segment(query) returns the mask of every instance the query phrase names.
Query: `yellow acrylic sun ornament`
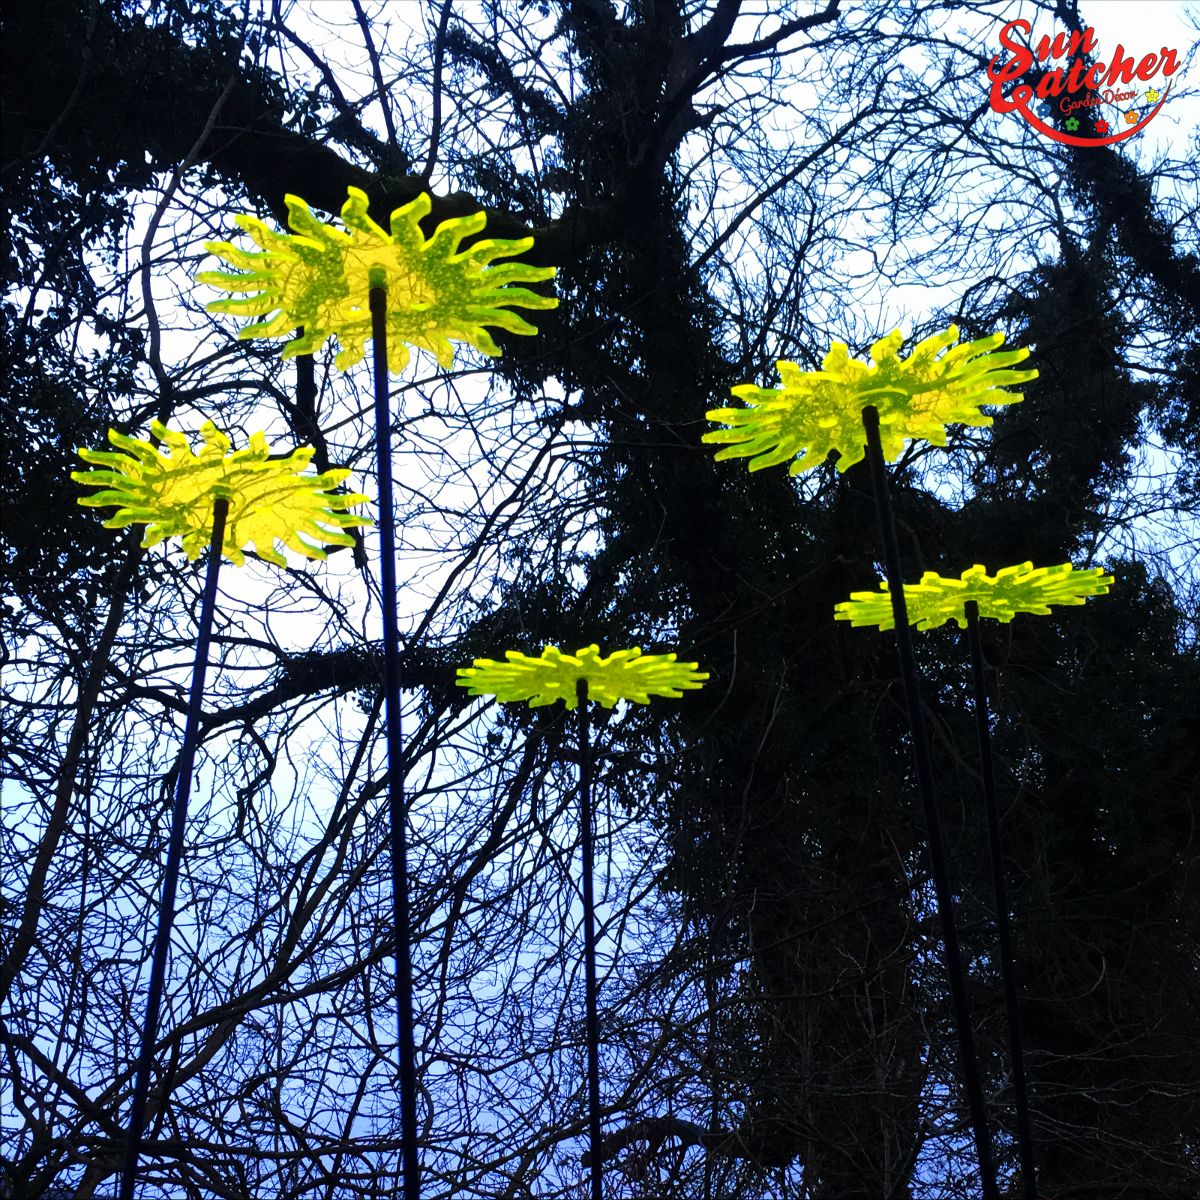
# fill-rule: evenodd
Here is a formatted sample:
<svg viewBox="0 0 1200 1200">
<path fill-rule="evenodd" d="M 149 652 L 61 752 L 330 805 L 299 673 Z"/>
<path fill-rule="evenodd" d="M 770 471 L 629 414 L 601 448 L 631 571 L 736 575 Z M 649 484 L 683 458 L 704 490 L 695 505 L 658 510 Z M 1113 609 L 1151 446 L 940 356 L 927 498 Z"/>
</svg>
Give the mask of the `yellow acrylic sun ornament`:
<svg viewBox="0 0 1200 1200">
<path fill-rule="evenodd" d="M 494 326 L 515 334 L 534 335 L 538 329 L 510 309 L 553 310 L 559 301 L 518 285 L 553 279 L 557 268 L 494 262 L 526 252 L 534 239 L 483 239 L 460 252 L 461 240 L 483 230 L 487 218 L 483 212 L 445 220 L 427 240 L 418 224 L 432 209 L 427 193 L 391 213 L 390 234 L 369 217 L 367 194 L 352 186 L 341 214 L 345 231 L 320 221 L 301 198 L 285 196 L 293 236 L 277 233 L 255 217 L 240 214 L 235 220 L 260 248 L 260 253 L 244 251 L 227 242 L 207 242 L 205 248 L 240 271 L 200 271 L 196 280 L 244 297 L 219 299 L 206 305 L 209 311 L 267 318 L 241 329 L 239 339 L 267 338 L 303 332 L 284 347 L 283 358 L 316 352 L 331 336 L 338 341 L 337 368 L 345 370 L 362 360 L 372 330 L 368 290 L 379 284 L 387 288 L 388 368 L 398 374 L 408 363 L 410 346 L 430 351 L 444 369 L 453 365 L 452 341 L 466 342 L 486 356 L 501 353 L 485 326 Z"/>
<path fill-rule="evenodd" d="M 1077 570 L 1069 563 L 1039 569 L 1027 562 L 1000 569 L 995 576 L 988 575 L 984 566 L 976 564 L 965 571 L 959 579 L 943 577 L 934 572 L 925 572 L 919 584 L 905 584 L 904 593 L 910 623 L 922 630 L 935 628 L 953 619 L 962 629 L 967 623 L 964 604 L 973 599 L 978 605 L 979 616 L 1010 622 L 1018 612 L 1042 615 L 1051 614 L 1050 605 L 1083 605 L 1086 597 L 1107 594 L 1114 580 L 1100 568 Z M 895 627 L 887 580 L 881 582 L 879 592 L 853 592 L 850 600 L 835 605 L 835 619 L 849 621 L 854 627 L 877 626 L 884 631 Z"/>
<path fill-rule="evenodd" d="M 586 680 L 589 698 L 610 709 L 619 699 L 648 704 L 652 694 L 676 699 L 686 690 L 698 690 L 710 675 L 699 671 L 697 663 L 678 663 L 675 654 L 645 655 L 636 647 L 616 651 L 602 658 L 598 646 L 594 644 L 565 655 L 555 646 L 546 646 L 540 658 L 509 650 L 505 652 L 506 662 L 478 658 L 471 668 L 459 668 L 457 683 L 474 696 L 494 695 L 502 702 L 528 700 L 531 707 L 545 706 L 561 699 L 569 710 L 577 706 L 577 681 Z"/>
<path fill-rule="evenodd" d="M 231 453 L 231 440 L 209 421 L 201 429 L 203 444 L 198 454 L 191 451 L 186 435 L 155 421 L 150 427 L 162 448 L 110 429 L 107 438 L 120 452 L 78 449 L 80 459 L 104 469 L 72 472 L 72 480 L 104 490 L 78 499 L 81 506 L 118 508 L 105 525 L 111 529 L 139 523 L 147 526 L 143 546 L 150 547 L 178 534 L 189 559 L 196 560 L 212 540 L 214 500 L 224 497 L 229 503 L 222 554 L 238 566 L 244 563 L 243 547 L 252 543 L 258 556 L 279 566 L 287 563 L 276 542 L 310 559 L 326 559 L 322 544 L 353 545 L 347 528 L 370 525 L 370 520 L 345 510 L 368 500 L 361 494 L 337 494 L 332 491 L 351 471 L 337 468 L 320 474 L 305 474 L 314 451 L 306 446 L 280 458 L 272 458 L 263 432 L 253 434 L 247 446 Z"/>
<path fill-rule="evenodd" d="M 904 335 L 896 330 L 871 346 L 872 366 L 850 357 L 848 346 L 835 341 L 820 371 L 808 372 L 788 360 L 776 363 L 784 386 L 774 389 L 744 383 L 731 389 L 747 406 L 708 411 L 708 419 L 730 427 L 703 434 L 702 442 L 724 445 L 715 459 L 750 458 L 749 470 L 753 472 L 794 459 L 788 471 L 793 476 L 821 465 L 831 451 L 838 450 L 837 470 L 843 471 L 864 458 L 866 444 L 861 411 L 872 404 L 879 413 L 882 450 L 886 461 L 897 461 L 907 439 L 923 439 L 940 446 L 946 446 L 946 425 L 956 423 L 980 427 L 990 426 L 993 418 L 981 412 L 982 405 L 1005 405 L 1022 401 L 1023 394 L 1003 390 L 1036 379 L 1038 371 L 1010 369 L 1030 355 L 1027 349 L 999 351 L 1005 335 L 998 333 L 950 348 L 960 335 L 953 325 L 918 343 L 907 361 L 898 356 Z"/>
</svg>

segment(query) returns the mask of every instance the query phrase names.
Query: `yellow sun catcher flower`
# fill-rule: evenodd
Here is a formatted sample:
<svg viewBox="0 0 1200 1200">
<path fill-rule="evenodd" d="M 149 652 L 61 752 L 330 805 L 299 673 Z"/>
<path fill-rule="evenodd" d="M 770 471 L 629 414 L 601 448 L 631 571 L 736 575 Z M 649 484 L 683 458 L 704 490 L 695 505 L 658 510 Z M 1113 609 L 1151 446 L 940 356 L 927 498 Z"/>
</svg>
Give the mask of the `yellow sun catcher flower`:
<svg viewBox="0 0 1200 1200">
<path fill-rule="evenodd" d="M 563 654 L 556 646 L 547 646 L 537 659 L 513 650 L 505 651 L 506 662 L 477 658 L 473 667 L 459 669 L 457 683 L 474 696 L 494 695 L 501 701 L 528 700 L 532 708 L 563 700 L 569 710 L 577 705 L 577 682 L 586 680 L 589 698 L 611 709 L 619 699 L 648 703 L 651 694 L 677 699 L 686 690 L 698 690 L 710 675 L 697 669 L 698 663 L 677 663 L 675 654 L 643 655 L 638 647 L 615 651 L 607 657 L 601 657 L 598 645 L 593 644 L 576 651 L 575 655 Z"/>
<path fill-rule="evenodd" d="M 964 608 L 967 601 L 976 600 L 980 616 L 1008 622 L 1019 612 L 1048 616 L 1051 605 L 1083 605 L 1086 597 L 1106 594 L 1114 580 L 1100 568 L 1077 570 L 1069 563 L 1034 569 L 1032 562 L 1002 568 L 994 577 L 987 574 L 984 565 L 973 565 L 957 579 L 940 577 L 936 572 L 925 572 L 919 584 L 905 584 L 904 593 L 910 623 L 925 631 L 953 620 L 962 628 L 968 623 Z M 880 592 L 853 592 L 850 600 L 835 605 L 835 619 L 848 621 L 855 627 L 874 625 L 885 631 L 895 627 L 887 580 L 880 582 Z"/>
<path fill-rule="evenodd" d="M 746 402 L 746 408 L 719 408 L 706 413 L 708 419 L 731 427 L 706 433 L 701 441 L 725 445 L 715 456 L 717 460 L 750 457 L 749 471 L 757 471 L 796 458 L 788 470 L 794 476 L 820 465 L 832 450 L 840 452 L 836 466 L 840 472 L 863 459 L 866 445 L 861 411 L 870 404 L 879 411 L 882 449 L 887 462 L 899 459 L 906 439 L 923 439 L 944 447 L 947 423 L 990 426 L 993 418 L 980 412 L 981 405 L 1005 405 L 1022 401 L 1022 394 L 1002 390 L 1037 378 L 1037 370 L 1009 370 L 1030 355 L 1026 349 L 997 352 L 1004 340 L 1002 332 L 956 346 L 937 357 L 957 340 L 959 331 L 954 325 L 920 342 L 906 361 L 898 355 L 904 336 L 896 330 L 871 346 L 872 366 L 851 358 L 846 344 L 834 342 L 821 371 L 807 372 L 788 360 L 776 363 L 784 386 L 774 389 L 748 384 L 733 387 L 732 393 Z"/>
<path fill-rule="evenodd" d="M 239 567 L 244 562 L 243 547 L 250 542 L 260 557 L 280 566 L 287 563 L 275 542 L 313 560 L 327 557 L 320 544 L 352 545 L 353 539 L 345 529 L 372 524 L 368 519 L 344 511 L 368 499 L 360 494 L 334 494 L 331 490 L 351 474 L 339 468 L 320 474 L 304 474 L 314 451 L 305 447 L 273 460 L 263 432 L 253 434 L 247 447 L 231 453 L 231 440 L 208 421 L 201 428 L 203 447 L 194 455 L 184 434 L 155 421 L 150 427 L 165 449 L 109 429 L 108 440 L 122 452 L 78 449 L 79 458 L 105 469 L 72 472 L 72 479 L 103 491 L 80 498 L 78 504 L 90 507 L 117 507 L 118 512 L 103 524 L 111 529 L 139 523 L 147 525 L 143 546 L 149 547 L 178 534 L 190 561 L 199 557 L 212 538 L 214 501 L 223 498 L 229 502 L 222 553 Z M 317 541 L 312 545 L 302 534 Z"/>
<path fill-rule="evenodd" d="M 494 265 L 494 260 L 522 254 L 533 245 L 533 239 L 483 239 L 460 252 L 461 240 L 482 231 L 487 219 L 483 212 L 442 221 L 428 240 L 418 224 L 432 209 L 427 193 L 391 213 L 390 235 L 368 216 L 368 197 L 352 186 L 341 214 L 345 231 L 320 221 L 301 198 L 285 196 L 293 236 L 277 233 L 257 218 L 240 214 L 235 221 L 261 249 L 261 253 L 243 251 L 227 242 L 207 242 L 205 248 L 241 271 L 201 271 L 195 279 L 226 291 L 254 294 L 212 301 L 209 311 L 269 318 L 241 329 L 240 339 L 291 335 L 301 326 L 304 332 L 284 347 L 283 358 L 314 353 L 332 336 L 338 341 L 337 368 L 345 370 L 361 360 L 372 331 L 368 292 L 373 285 L 387 288 L 388 369 L 400 373 L 409 361 L 409 346 L 426 349 L 447 369 L 453 364 L 452 341 L 466 342 L 487 356 L 501 353 L 485 326 L 496 326 L 514 334 L 537 334 L 537 328 L 509 309 L 553 309 L 559 301 L 517 285 L 553 279 L 557 269 L 517 263 Z"/>
</svg>

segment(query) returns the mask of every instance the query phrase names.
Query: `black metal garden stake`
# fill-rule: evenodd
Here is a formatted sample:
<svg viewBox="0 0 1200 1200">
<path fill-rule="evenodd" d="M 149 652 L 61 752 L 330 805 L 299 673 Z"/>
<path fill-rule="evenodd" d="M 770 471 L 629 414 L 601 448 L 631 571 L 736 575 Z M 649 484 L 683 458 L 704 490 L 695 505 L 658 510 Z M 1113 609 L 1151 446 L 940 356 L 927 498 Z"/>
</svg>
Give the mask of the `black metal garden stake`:
<svg viewBox="0 0 1200 1200">
<path fill-rule="evenodd" d="M 1028 1105 L 1023 1050 L 1018 1011 L 1018 1003 L 998 807 L 995 790 L 983 656 L 979 631 L 979 606 L 977 601 L 969 600 L 964 605 L 971 653 L 975 711 L 991 865 L 996 905 L 1002 979 L 1009 1034 L 1012 1075 L 1023 1192 L 1027 1200 L 1038 1200 L 1033 1137 Z"/>
<path fill-rule="evenodd" d="M 579 719 L 580 780 L 580 801 L 582 836 L 582 890 L 584 925 L 587 1063 L 588 1071 L 588 1117 L 592 1200 L 602 1200 L 602 1175 L 599 1052 L 598 988 L 594 899 L 594 855 L 592 789 L 593 762 L 591 747 L 587 680 L 581 678 L 577 684 Z"/>
<path fill-rule="evenodd" d="M 919 694 L 916 662 L 905 602 L 898 543 L 881 446 L 878 409 L 871 405 L 862 409 L 869 463 L 894 618 L 899 666 L 912 737 L 914 762 L 926 827 L 926 833 L 943 941 L 944 957 L 960 1051 L 960 1060 L 985 1200 L 999 1200 L 981 1076 L 954 913 L 954 904 L 940 818 L 934 793 L 932 771 Z"/>
<path fill-rule="evenodd" d="M 133 1200 L 138 1164 L 143 1137 L 150 1082 L 171 933 L 195 757 L 199 738 L 199 724 L 215 610 L 215 604 L 229 500 L 218 498 L 213 503 L 213 528 L 209 551 L 194 664 L 172 814 L 170 835 L 153 952 L 147 1004 L 128 1124 L 119 1196 L 120 1200 Z"/>
<path fill-rule="evenodd" d="M 390 433 L 391 423 L 388 396 L 387 334 L 387 288 L 372 285 L 369 294 L 372 329 L 374 397 L 379 489 L 379 520 L 381 547 L 381 602 L 383 615 L 386 732 L 388 752 L 388 787 L 398 1023 L 398 1070 L 400 1087 L 403 1200 L 419 1200 L 419 1174 L 417 1154 L 416 1080 L 410 917 L 406 843 L 399 640 L 396 612 L 397 598 Z"/>
<path fill-rule="evenodd" d="M 590 1200 L 602 1200 L 603 1151 L 601 1129 L 598 994 L 594 870 L 594 809 L 592 799 L 594 765 L 590 726 L 590 699 L 609 709 L 621 700 L 647 705 L 652 695 L 676 698 L 701 687 L 710 674 L 699 670 L 697 662 L 677 663 L 675 654 L 646 655 L 636 646 L 615 650 L 605 657 L 596 642 L 565 655 L 558 646 L 548 644 L 537 658 L 509 649 L 504 661 L 476 658 L 472 667 L 459 669 L 457 682 L 473 695 L 492 695 L 503 702 L 527 701 L 534 707 L 563 700 L 568 710 L 579 709 L 579 783 L 581 827 L 584 947 L 589 1150 L 583 1156 L 583 1164 L 590 1167 Z"/>
</svg>

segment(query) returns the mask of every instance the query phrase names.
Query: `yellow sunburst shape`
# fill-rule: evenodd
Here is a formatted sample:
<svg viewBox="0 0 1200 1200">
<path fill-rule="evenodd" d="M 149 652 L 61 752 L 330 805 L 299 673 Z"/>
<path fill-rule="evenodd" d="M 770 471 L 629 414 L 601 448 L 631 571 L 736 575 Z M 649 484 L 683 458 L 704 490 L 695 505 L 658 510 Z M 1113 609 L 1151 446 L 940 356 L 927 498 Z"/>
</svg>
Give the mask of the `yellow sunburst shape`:
<svg viewBox="0 0 1200 1200">
<path fill-rule="evenodd" d="M 287 564 L 276 543 L 310 559 L 326 559 L 322 544 L 353 545 L 348 528 L 372 524 L 369 519 L 345 511 L 368 500 L 361 494 L 336 494 L 331 490 L 349 476 L 349 470 L 337 469 L 318 474 L 305 474 L 314 451 L 306 447 L 272 460 L 264 433 L 253 433 L 246 448 L 233 452 L 230 439 L 209 421 L 201 429 L 202 447 L 193 454 L 186 435 L 155 421 L 150 427 L 161 448 L 111 429 L 107 438 L 119 451 L 76 450 L 80 458 L 103 469 L 72 472 L 71 479 L 102 491 L 79 498 L 80 506 L 118 508 L 104 524 L 111 529 L 139 523 L 147 526 L 143 546 L 149 547 L 179 535 L 189 560 L 196 560 L 212 540 L 214 500 L 224 497 L 229 503 L 222 553 L 239 567 L 244 561 L 243 548 L 250 543 L 259 557 L 278 565 Z"/>
<path fill-rule="evenodd" d="M 1083 605 L 1086 598 L 1107 593 L 1114 579 L 1100 568 L 1077 570 L 1069 563 L 1035 569 L 1031 561 L 1001 569 L 993 577 L 978 563 L 965 571 L 960 578 L 945 578 L 932 571 L 924 573 L 919 584 L 905 584 L 904 593 L 910 623 L 925 631 L 953 620 L 962 628 L 968 624 L 964 606 L 969 599 L 977 602 L 980 616 L 1009 622 L 1020 612 L 1039 615 L 1050 615 L 1052 605 Z M 882 630 L 895 628 L 887 580 L 879 582 L 879 592 L 853 592 L 850 599 L 835 606 L 835 619 L 849 621 L 854 627 L 877 626 Z"/>
<path fill-rule="evenodd" d="M 593 644 L 566 655 L 553 645 L 546 646 L 540 657 L 532 657 L 516 651 L 505 651 L 506 662 L 478 658 L 472 667 L 459 669 L 457 683 L 474 696 L 493 695 L 503 702 L 527 700 L 532 708 L 563 700 L 569 710 L 577 705 L 577 684 L 580 679 L 587 681 L 589 699 L 611 709 L 619 699 L 649 704 L 651 695 L 678 698 L 685 691 L 699 689 L 710 676 L 698 670 L 698 663 L 677 663 L 675 654 L 644 656 L 638 647 L 618 650 L 603 658 L 598 645 Z"/>
<path fill-rule="evenodd" d="M 871 404 L 879 411 L 882 450 L 886 461 L 897 461 L 907 440 L 923 439 L 943 447 L 947 441 L 946 425 L 957 423 L 980 427 L 991 426 L 992 417 L 981 412 L 981 405 L 1009 405 L 1023 400 L 1023 394 L 1003 390 L 1036 379 L 1038 371 L 1010 369 L 1030 355 L 1028 349 L 998 350 L 1005 340 L 1002 332 L 954 347 L 960 333 L 955 325 L 918 343 L 908 360 L 898 357 L 904 335 L 896 330 L 871 346 L 872 365 L 851 358 L 847 345 L 834 342 L 821 371 L 807 372 L 791 361 L 777 362 L 783 387 L 775 389 L 746 384 L 731 389 L 747 406 L 708 411 L 708 419 L 730 427 L 704 434 L 701 441 L 723 445 L 716 459 L 748 458 L 751 472 L 793 460 L 788 472 L 793 476 L 821 465 L 832 450 L 838 451 L 837 469 L 841 472 L 864 458 L 866 442 L 862 421 L 862 409 Z"/>
<path fill-rule="evenodd" d="M 284 347 L 283 358 L 314 353 L 331 337 L 338 341 L 337 368 L 344 370 L 361 361 L 372 332 L 368 290 L 378 284 L 387 288 L 388 368 L 399 374 L 409 361 L 409 346 L 427 350 L 447 369 L 453 364 L 453 341 L 464 342 L 490 357 L 501 353 L 485 326 L 498 327 L 514 334 L 534 335 L 538 329 L 510 309 L 546 310 L 557 307 L 558 301 L 518 285 L 552 280 L 557 268 L 494 262 L 527 252 L 534 239 L 483 239 L 460 252 L 460 242 L 485 228 L 484 212 L 442 221 L 428 240 L 418 224 L 432 209 L 427 193 L 391 213 L 389 234 L 368 216 L 368 197 L 352 186 L 341 214 L 345 230 L 321 222 L 300 197 L 285 196 L 293 236 L 276 232 L 255 217 L 240 214 L 235 220 L 260 248 L 260 253 L 242 250 L 227 242 L 207 242 L 206 249 L 239 271 L 200 271 L 196 280 L 244 297 L 219 299 L 207 304 L 209 311 L 267 318 L 241 329 L 241 339 L 278 337 L 304 331 Z"/>
</svg>

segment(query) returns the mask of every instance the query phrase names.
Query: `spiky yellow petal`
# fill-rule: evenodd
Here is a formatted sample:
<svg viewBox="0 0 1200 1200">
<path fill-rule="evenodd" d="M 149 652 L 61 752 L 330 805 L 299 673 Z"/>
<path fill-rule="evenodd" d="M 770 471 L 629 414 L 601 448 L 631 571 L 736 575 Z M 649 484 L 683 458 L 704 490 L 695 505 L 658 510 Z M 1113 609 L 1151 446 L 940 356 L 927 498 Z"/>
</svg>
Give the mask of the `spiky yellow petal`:
<svg viewBox="0 0 1200 1200">
<path fill-rule="evenodd" d="M 945 578 L 934 572 L 924 572 L 920 582 L 903 586 L 909 622 L 924 631 L 954 620 L 962 629 L 967 623 L 964 604 L 971 599 L 977 602 L 980 616 L 1008 622 L 1019 612 L 1048 616 L 1051 605 L 1083 605 L 1087 597 L 1106 594 L 1114 580 L 1100 568 L 1077 570 L 1069 563 L 1035 569 L 1031 561 L 1000 569 L 995 576 L 988 575 L 984 566 L 976 564 L 965 571 L 960 578 Z M 883 580 L 877 592 L 853 592 L 849 600 L 835 605 L 835 618 L 859 627 L 872 625 L 884 630 L 895 628 L 888 582 Z"/>
<path fill-rule="evenodd" d="M 569 710 L 577 707 L 577 681 L 586 680 L 589 698 L 610 709 L 619 699 L 648 703 L 651 695 L 677 698 L 686 690 L 698 689 L 710 675 L 699 671 L 697 663 L 678 663 L 675 654 L 645 655 L 636 647 L 616 651 L 604 658 L 595 643 L 568 655 L 549 644 L 537 658 L 512 650 L 505 652 L 506 662 L 478 658 L 472 667 L 458 669 L 458 685 L 469 689 L 471 696 L 494 695 L 502 702 L 528 700 L 532 708 L 563 700 Z"/>
<path fill-rule="evenodd" d="M 529 336 L 538 330 L 511 309 L 543 310 L 556 308 L 558 301 L 519 285 L 551 280 L 557 269 L 494 261 L 525 253 L 534 239 L 483 239 L 460 251 L 462 240 L 483 230 L 487 218 L 483 212 L 443 221 L 428 240 L 418 224 L 432 209 L 427 193 L 391 213 L 389 234 L 369 216 L 367 194 L 352 186 L 341 214 L 344 230 L 320 221 L 300 197 L 286 196 L 292 235 L 277 233 L 257 218 L 241 215 L 235 219 L 262 252 L 246 252 L 227 242 L 206 242 L 207 249 L 241 271 L 201 271 L 196 280 L 241 296 L 215 300 L 207 306 L 210 311 L 265 318 L 241 329 L 239 338 L 277 337 L 304 330 L 283 348 L 283 357 L 314 353 L 331 337 L 337 341 L 336 365 L 343 371 L 361 361 L 372 332 L 368 290 L 378 284 L 387 288 L 388 368 L 400 373 L 409 361 L 409 346 L 427 350 L 447 369 L 453 362 L 453 342 L 465 342 L 486 355 L 500 354 L 487 326 Z"/>
<path fill-rule="evenodd" d="M 993 418 L 980 410 L 982 405 L 1005 405 L 1022 401 L 1022 394 L 1003 390 L 1036 378 L 1038 371 L 1010 369 L 1029 356 L 1026 349 L 997 352 L 1005 337 L 1000 333 L 953 347 L 959 330 L 953 326 L 920 342 L 906 361 L 898 356 L 904 338 L 898 330 L 877 341 L 871 348 L 872 365 L 851 358 L 847 345 L 834 342 L 821 371 L 807 372 L 788 360 L 777 363 L 783 387 L 772 389 L 744 383 L 731 390 L 746 406 L 708 411 L 708 419 L 729 427 L 703 434 L 702 441 L 723 446 L 716 459 L 748 458 L 751 472 L 794 459 L 788 471 L 794 476 L 820 465 L 832 450 L 837 450 L 839 472 L 863 459 L 866 445 L 861 412 L 870 404 L 879 411 L 882 450 L 888 462 L 899 459 L 906 440 L 923 439 L 944 447 L 949 423 L 990 426 Z"/>
<path fill-rule="evenodd" d="M 250 543 L 261 558 L 282 566 L 287 562 L 276 543 L 311 559 L 326 558 L 322 545 L 353 545 L 347 529 L 372 523 L 345 510 L 368 500 L 361 494 L 337 494 L 331 490 L 349 476 L 349 470 L 337 469 L 318 474 L 305 474 L 314 451 L 306 447 L 272 460 L 264 433 L 253 433 L 247 446 L 234 452 L 229 438 L 208 421 L 201 428 L 202 446 L 197 454 L 192 452 L 186 435 L 155 421 L 150 427 L 160 447 L 110 429 L 108 439 L 121 452 L 78 449 L 79 458 L 101 469 L 72 472 L 72 480 L 101 491 L 79 498 L 80 506 L 117 508 L 117 512 L 104 523 L 109 529 L 144 523 L 146 531 L 142 545 L 149 547 L 177 534 L 190 561 L 197 559 L 212 539 L 214 500 L 224 497 L 229 503 L 222 554 L 239 566 L 244 562 L 243 548 Z"/>
</svg>

